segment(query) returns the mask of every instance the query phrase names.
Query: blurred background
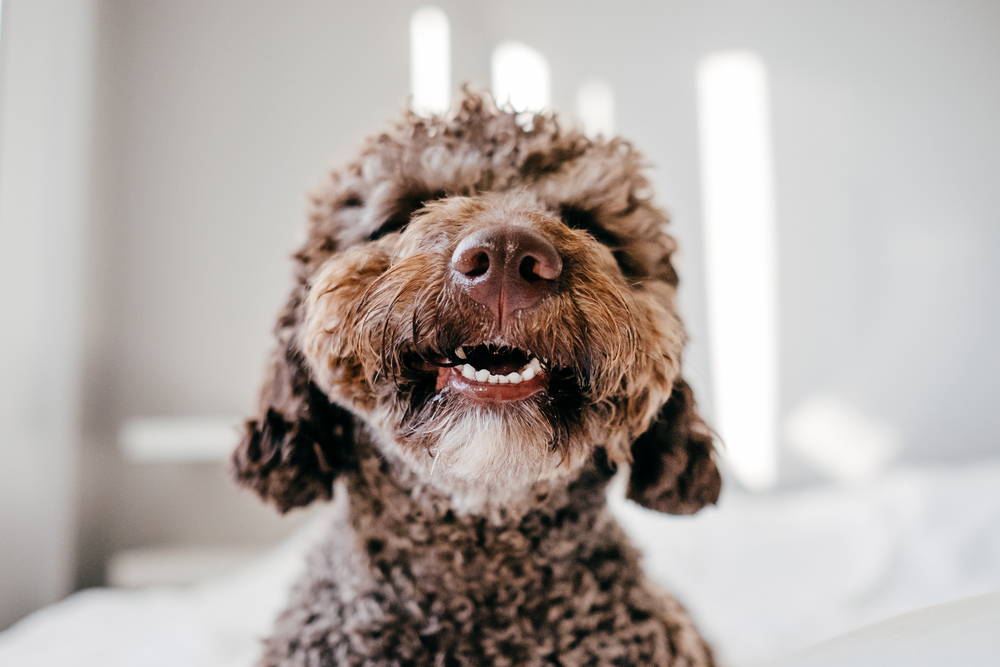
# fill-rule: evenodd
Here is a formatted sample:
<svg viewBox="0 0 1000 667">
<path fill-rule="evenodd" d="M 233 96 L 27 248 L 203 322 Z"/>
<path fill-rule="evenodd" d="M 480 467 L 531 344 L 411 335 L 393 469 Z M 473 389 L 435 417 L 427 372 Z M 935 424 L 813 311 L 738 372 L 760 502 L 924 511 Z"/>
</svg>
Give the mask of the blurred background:
<svg viewBox="0 0 1000 667">
<path fill-rule="evenodd" d="M 920 605 L 1000 588 L 1000 411 L 995 406 L 1000 368 L 1000 262 L 1000 5 L 994 0 L 799 0 L 439 2 L 299 0 L 3 0 L 0 18 L 0 382 L 0 629 L 80 588 L 196 585 L 239 570 L 312 520 L 320 508 L 280 518 L 228 481 L 224 466 L 240 420 L 252 410 L 276 312 L 290 284 L 289 256 L 304 227 L 305 192 L 408 103 L 425 112 L 443 111 L 464 81 L 525 109 L 550 108 L 591 132 L 623 134 L 647 155 L 658 201 L 669 209 L 681 247 L 682 307 L 692 340 L 685 365 L 706 414 L 725 440 L 728 489 L 720 507 L 692 519 L 654 517 L 619 503 L 618 510 L 647 553 L 650 570 L 681 594 L 731 659 L 755 659 Z"/>
</svg>

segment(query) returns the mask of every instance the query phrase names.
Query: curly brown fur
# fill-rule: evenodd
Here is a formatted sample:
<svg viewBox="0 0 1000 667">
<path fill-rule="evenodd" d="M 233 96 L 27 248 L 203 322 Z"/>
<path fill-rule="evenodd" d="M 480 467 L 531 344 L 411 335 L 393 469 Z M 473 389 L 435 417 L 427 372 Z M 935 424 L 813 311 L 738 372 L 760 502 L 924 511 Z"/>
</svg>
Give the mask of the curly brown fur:
<svg viewBox="0 0 1000 667">
<path fill-rule="evenodd" d="M 233 458 L 236 478 L 284 511 L 331 495 L 338 478 L 337 526 L 312 561 L 269 643 L 263 665 L 395 664 L 711 664 L 711 657 L 682 608 L 644 583 L 635 555 L 604 508 L 604 487 L 613 468 L 630 463 L 629 497 L 649 508 L 688 514 L 717 499 L 720 486 L 711 437 L 680 374 L 684 332 L 674 307 L 677 279 L 670 260 L 675 244 L 665 230 L 667 216 L 651 203 L 639 154 L 623 139 L 595 140 L 560 128 L 553 115 L 520 115 L 495 107 L 488 97 L 467 93 L 448 117 L 423 118 L 409 113 L 390 130 L 367 141 L 356 161 L 335 172 L 314 197 L 308 239 L 297 255 L 296 285 L 276 329 L 278 344 L 258 410 Z M 543 237 L 561 259 L 561 269 L 547 297 L 504 318 L 475 300 L 453 279 L 452 255 L 462 238 L 503 224 Z M 443 378 L 461 361 L 459 347 L 489 344 L 529 350 L 545 361 L 545 390 L 515 401 L 475 401 Z"/>
<path fill-rule="evenodd" d="M 456 514 L 446 498 L 375 458 L 367 458 L 361 470 L 346 483 L 350 506 L 340 502 L 334 510 L 338 529 L 312 553 L 308 573 L 293 591 L 291 604 L 279 619 L 276 633 L 267 641 L 263 665 L 377 665 L 388 664 L 523 665 L 561 664 L 698 665 L 709 663 L 711 654 L 679 604 L 643 580 L 637 557 L 606 510 L 603 489 L 612 471 L 599 463 L 569 485 L 537 491 L 529 511 L 491 521 L 481 516 Z"/>
</svg>

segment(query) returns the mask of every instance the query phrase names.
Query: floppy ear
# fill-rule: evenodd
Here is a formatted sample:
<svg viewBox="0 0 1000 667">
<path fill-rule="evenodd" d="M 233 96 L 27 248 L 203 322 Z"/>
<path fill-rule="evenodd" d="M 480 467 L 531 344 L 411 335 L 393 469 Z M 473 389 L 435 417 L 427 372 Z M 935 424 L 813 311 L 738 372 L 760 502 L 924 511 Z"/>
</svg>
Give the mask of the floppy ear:
<svg viewBox="0 0 1000 667">
<path fill-rule="evenodd" d="M 648 508 L 672 514 L 692 514 L 708 504 L 715 504 L 721 489 L 721 477 L 715 462 L 713 439 L 711 431 L 696 411 L 696 405 L 690 386 L 682 379 L 678 379 L 674 385 L 671 395 L 649 429 L 632 444 L 632 462 L 627 494 L 628 498 Z"/>
<path fill-rule="evenodd" d="M 355 428 L 354 416 L 345 409 L 329 401 L 324 393 L 314 385 L 296 343 L 302 289 L 298 287 L 279 318 L 275 331 L 278 341 L 261 391 L 257 417 L 245 423 L 243 439 L 230 459 L 233 474 L 239 484 L 252 489 L 283 513 L 293 508 L 306 505 L 318 498 L 330 499 L 335 477 L 353 461 Z"/>
</svg>

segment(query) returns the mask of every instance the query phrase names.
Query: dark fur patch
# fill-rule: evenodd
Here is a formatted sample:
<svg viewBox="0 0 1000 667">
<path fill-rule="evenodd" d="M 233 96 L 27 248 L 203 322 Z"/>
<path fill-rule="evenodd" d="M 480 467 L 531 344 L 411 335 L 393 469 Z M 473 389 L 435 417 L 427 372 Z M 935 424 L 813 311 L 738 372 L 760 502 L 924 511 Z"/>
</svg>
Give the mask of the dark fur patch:
<svg viewBox="0 0 1000 667">
<path fill-rule="evenodd" d="M 443 189 L 433 192 L 423 191 L 411 192 L 399 200 L 393 208 L 393 214 L 368 236 L 369 241 L 375 241 L 391 233 L 402 231 L 409 223 L 414 213 L 425 206 L 428 202 L 443 198 L 447 195 Z"/>
<path fill-rule="evenodd" d="M 721 488 L 721 478 L 714 460 L 714 447 L 712 433 L 698 415 L 690 387 L 683 380 L 676 382 L 671 396 L 652 425 L 633 445 L 633 463 L 628 489 L 629 498 L 649 508 L 674 514 L 692 514 L 708 504 L 714 504 L 718 499 Z"/>
</svg>

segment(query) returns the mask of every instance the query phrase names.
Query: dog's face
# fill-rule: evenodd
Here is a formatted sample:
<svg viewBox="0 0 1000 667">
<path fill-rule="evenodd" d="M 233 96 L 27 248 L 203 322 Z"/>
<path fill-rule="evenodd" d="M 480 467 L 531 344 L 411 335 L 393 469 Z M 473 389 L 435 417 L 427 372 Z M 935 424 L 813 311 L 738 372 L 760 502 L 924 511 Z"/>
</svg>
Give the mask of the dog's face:
<svg viewBox="0 0 1000 667">
<path fill-rule="evenodd" d="M 535 117 L 526 125 L 479 96 L 468 95 L 450 118 L 430 120 L 409 116 L 392 131 L 371 140 L 355 163 L 337 173 L 315 198 L 309 238 L 299 254 L 299 282 L 278 324 L 279 350 L 262 396 L 262 410 L 234 458 L 239 478 L 284 509 L 329 494 L 334 475 L 351 465 L 353 436 L 364 423 L 385 455 L 397 457 L 422 478 L 469 507 L 518 499 L 540 480 L 568 480 L 594 457 L 633 465 L 629 495 L 649 507 L 688 513 L 717 498 L 719 483 L 710 436 L 679 373 L 684 331 L 675 311 L 676 275 L 669 259 L 675 245 L 666 232 L 666 216 L 649 202 L 637 155 L 625 141 L 592 142 L 576 132 L 562 132 L 551 118 Z"/>
</svg>

